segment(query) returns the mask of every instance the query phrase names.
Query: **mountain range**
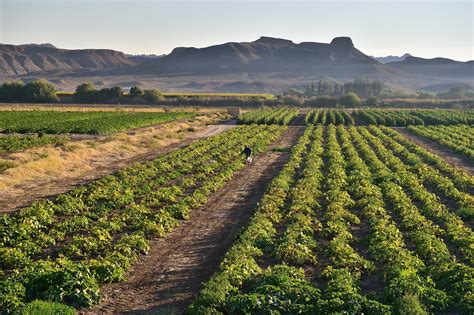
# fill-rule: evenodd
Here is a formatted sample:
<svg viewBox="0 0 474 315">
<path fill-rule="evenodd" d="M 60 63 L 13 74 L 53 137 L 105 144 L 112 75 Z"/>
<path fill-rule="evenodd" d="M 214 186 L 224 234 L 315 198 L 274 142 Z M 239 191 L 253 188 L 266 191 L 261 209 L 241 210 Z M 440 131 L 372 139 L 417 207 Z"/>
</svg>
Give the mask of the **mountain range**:
<svg viewBox="0 0 474 315">
<path fill-rule="evenodd" d="M 138 84 L 145 86 L 158 86 L 163 89 L 176 90 L 198 90 L 256 92 L 260 91 L 271 92 L 307 83 L 322 77 L 337 81 L 351 80 L 357 77 L 365 77 L 382 80 L 394 86 L 418 88 L 432 85 L 473 84 L 474 76 L 474 61 L 462 62 L 444 58 L 425 59 L 406 54 L 402 56 L 372 57 L 357 49 L 349 37 L 336 37 L 329 43 L 306 42 L 296 43 L 289 40 L 269 37 L 262 37 L 252 42 L 230 42 L 203 48 L 185 47 L 175 48 L 170 54 L 162 56 L 150 55 L 127 55 L 121 52 L 105 49 L 84 49 L 76 50 L 60 49 L 50 44 L 0 45 L 0 79 L 19 79 L 29 80 L 40 77 L 49 80 L 63 89 L 69 89 L 86 80 L 101 85 L 119 84 L 123 86 Z"/>
<path fill-rule="evenodd" d="M 406 58 L 411 56 L 411 54 L 407 53 L 403 54 L 405 55 L 400 56 L 396 56 L 392 55 L 381 57 L 372 57 L 378 61 L 384 64 L 392 62 L 401 61 L 405 60 Z"/>
</svg>

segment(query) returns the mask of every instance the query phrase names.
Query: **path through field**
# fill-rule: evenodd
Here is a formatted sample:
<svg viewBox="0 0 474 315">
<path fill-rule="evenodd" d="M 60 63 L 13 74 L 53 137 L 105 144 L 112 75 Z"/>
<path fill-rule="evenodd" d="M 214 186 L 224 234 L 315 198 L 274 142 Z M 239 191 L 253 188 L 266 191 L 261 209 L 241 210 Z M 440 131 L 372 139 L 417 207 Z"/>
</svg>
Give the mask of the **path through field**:
<svg viewBox="0 0 474 315">
<path fill-rule="evenodd" d="M 103 303 L 92 309 L 83 312 L 90 314 L 105 313 L 162 314 L 181 314 L 201 288 L 202 284 L 216 271 L 223 256 L 233 243 L 237 234 L 247 223 L 270 181 L 282 168 L 289 155 L 288 150 L 272 150 L 272 148 L 289 148 L 295 144 L 305 128 L 289 127 L 288 131 L 270 147 L 269 151 L 256 156 L 253 163 L 237 173 L 222 189 L 214 194 L 205 205 L 191 212 L 191 220 L 184 222 L 166 238 L 151 242 L 151 249 L 149 254 L 140 258 L 128 275 L 128 281 L 107 285 L 103 289 Z"/>
<path fill-rule="evenodd" d="M 203 130 L 188 134 L 185 139 L 176 143 L 167 146 L 149 150 L 145 153 L 126 156 L 122 156 L 119 151 L 117 154 L 100 156 L 91 160 L 88 166 L 91 170 L 80 174 L 80 176 L 70 176 L 51 180 L 48 178 L 31 180 L 19 185 L 13 189 L 1 192 L 0 205 L 0 212 L 9 212 L 17 210 L 30 204 L 34 201 L 45 198 L 50 198 L 57 195 L 71 190 L 78 186 L 86 184 L 101 177 L 114 172 L 132 164 L 153 159 L 159 155 L 163 154 L 188 145 L 198 139 L 211 137 L 223 132 L 235 126 L 228 124 L 223 124 L 221 125 L 210 125 Z"/>
<path fill-rule="evenodd" d="M 466 170 L 469 174 L 474 176 L 474 161 L 457 153 L 446 147 L 430 139 L 415 135 L 411 133 L 405 128 L 392 128 L 394 129 L 405 137 L 422 147 L 439 156 L 443 158 L 445 161 L 454 166 Z"/>
</svg>

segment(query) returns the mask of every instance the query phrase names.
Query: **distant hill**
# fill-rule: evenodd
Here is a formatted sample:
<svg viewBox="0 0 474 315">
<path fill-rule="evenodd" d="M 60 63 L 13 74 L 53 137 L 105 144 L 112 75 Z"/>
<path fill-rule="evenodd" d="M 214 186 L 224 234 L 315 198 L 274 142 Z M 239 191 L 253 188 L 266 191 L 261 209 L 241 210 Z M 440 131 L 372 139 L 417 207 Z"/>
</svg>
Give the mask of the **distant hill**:
<svg viewBox="0 0 474 315">
<path fill-rule="evenodd" d="M 7 75 L 20 75 L 38 72 L 49 72 L 53 71 L 68 72 L 83 70 L 95 70 L 112 69 L 136 65 L 137 63 L 127 57 L 124 53 L 112 50 L 100 49 L 87 49 L 75 50 L 59 49 L 51 44 L 40 44 L 12 45 L 0 44 L 0 74 Z"/>
<path fill-rule="evenodd" d="M 125 56 L 130 60 L 137 64 L 139 64 L 145 61 L 148 61 L 156 58 L 160 58 L 166 55 L 164 54 L 160 55 L 152 54 L 141 54 L 137 55 L 127 54 Z"/>
<path fill-rule="evenodd" d="M 471 83 L 442 83 L 425 86 L 419 89 L 429 92 L 438 93 L 445 92 L 455 87 L 460 87 L 469 92 L 474 92 L 474 82 L 469 82 Z"/>
<path fill-rule="evenodd" d="M 373 58 L 381 63 L 385 64 L 391 62 L 402 61 L 411 56 L 409 53 L 405 53 L 404 55 L 400 56 L 395 56 L 391 55 L 383 57 L 373 57 Z"/>
<path fill-rule="evenodd" d="M 425 76 L 446 77 L 462 77 L 474 79 L 474 61 L 461 62 L 445 58 L 436 58 L 428 59 L 410 56 L 401 61 L 386 63 L 386 65 L 406 73 Z"/>
<path fill-rule="evenodd" d="M 355 48 L 351 39 L 347 37 L 336 37 L 329 44 L 312 42 L 305 42 L 297 44 L 289 40 L 267 37 L 262 37 L 252 42 L 233 42 L 202 48 L 189 48 L 183 47 L 175 48 L 170 54 L 160 58 L 146 61 L 130 70 L 134 73 L 147 74 L 201 75 L 250 72 L 255 73 L 291 72 L 304 73 L 319 73 L 336 76 L 357 76 L 376 72 L 381 64 Z"/>
</svg>

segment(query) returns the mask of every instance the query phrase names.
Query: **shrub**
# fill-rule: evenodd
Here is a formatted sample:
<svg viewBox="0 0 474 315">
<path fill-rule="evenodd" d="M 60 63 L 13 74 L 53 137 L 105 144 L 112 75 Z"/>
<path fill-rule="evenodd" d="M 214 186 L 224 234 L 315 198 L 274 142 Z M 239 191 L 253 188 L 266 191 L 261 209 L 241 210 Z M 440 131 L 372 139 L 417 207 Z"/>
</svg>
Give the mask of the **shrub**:
<svg viewBox="0 0 474 315">
<path fill-rule="evenodd" d="M 359 97 L 354 93 L 349 93 L 345 95 L 340 97 L 339 100 L 339 104 L 345 107 L 357 107 L 361 105 L 361 101 Z"/>
<path fill-rule="evenodd" d="M 144 90 L 143 95 L 143 99 L 147 102 L 151 103 L 155 103 L 161 101 L 163 98 L 162 93 L 157 89 L 152 89 L 150 90 Z"/>
</svg>

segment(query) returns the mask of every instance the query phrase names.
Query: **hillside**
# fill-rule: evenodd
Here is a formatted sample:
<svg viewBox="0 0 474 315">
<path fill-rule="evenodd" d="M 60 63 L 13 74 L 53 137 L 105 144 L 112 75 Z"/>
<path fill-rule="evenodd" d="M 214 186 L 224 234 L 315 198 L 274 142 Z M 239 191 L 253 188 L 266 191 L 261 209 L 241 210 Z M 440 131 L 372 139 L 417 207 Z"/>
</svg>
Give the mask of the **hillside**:
<svg viewBox="0 0 474 315">
<path fill-rule="evenodd" d="M 411 56 L 407 56 L 403 61 L 390 62 L 385 65 L 407 73 L 426 76 L 449 77 L 464 77 L 469 78 L 472 80 L 474 76 L 474 61 L 461 62 L 445 58 L 436 58 L 428 59 Z"/>
<path fill-rule="evenodd" d="M 133 73 L 148 74 L 163 74 L 200 75 L 248 72 L 257 73 L 274 73 L 278 72 L 293 73 L 323 73 L 327 75 L 342 76 L 346 74 L 353 76 L 368 74 L 377 72 L 381 64 L 355 48 L 350 37 L 337 37 L 330 43 L 305 42 L 297 44 L 289 40 L 267 37 L 262 37 L 255 41 L 238 43 L 233 42 L 202 48 L 189 48 L 183 47 L 175 48 L 169 55 L 143 63 L 131 69 Z"/>
<path fill-rule="evenodd" d="M 292 87 L 301 87 L 320 78 L 327 78 L 334 81 L 344 81 L 362 77 L 381 80 L 391 87 L 413 90 L 433 85 L 448 86 L 463 84 L 472 85 L 474 74 L 474 62 L 461 62 L 443 58 L 425 59 L 406 54 L 400 57 L 393 56 L 377 58 L 368 55 L 356 48 L 350 37 L 336 37 L 329 43 L 308 42 L 296 43 L 290 40 L 263 36 L 253 42 L 230 42 L 202 48 L 186 47 L 175 48 L 169 55 L 127 55 L 119 51 L 98 49 L 73 50 L 59 49 L 50 44 L 10 46 L 0 44 L 0 78 L 29 80 L 40 78 L 48 80 L 64 90 L 72 90 L 81 83 L 90 81 L 100 87 L 115 85 L 126 87 L 136 84 L 148 89 L 158 87 L 165 91 L 246 92 L 279 92 Z"/>
<path fill-rule="evenodd" d="M 36 44 L 20 45 L 17 46 L 13 45 L 0 44 L 0 75 L 20 75 L 39 72 L 69 72 L 81 70 L 98 70 L 119 68 L 134 65 L 137 63 L 123 54 L 125 53 L 112 50 L 100 49 L 87 49 L 75 50 L 59 49 L 50 44 L 34 45 Z"/>
</svg>

